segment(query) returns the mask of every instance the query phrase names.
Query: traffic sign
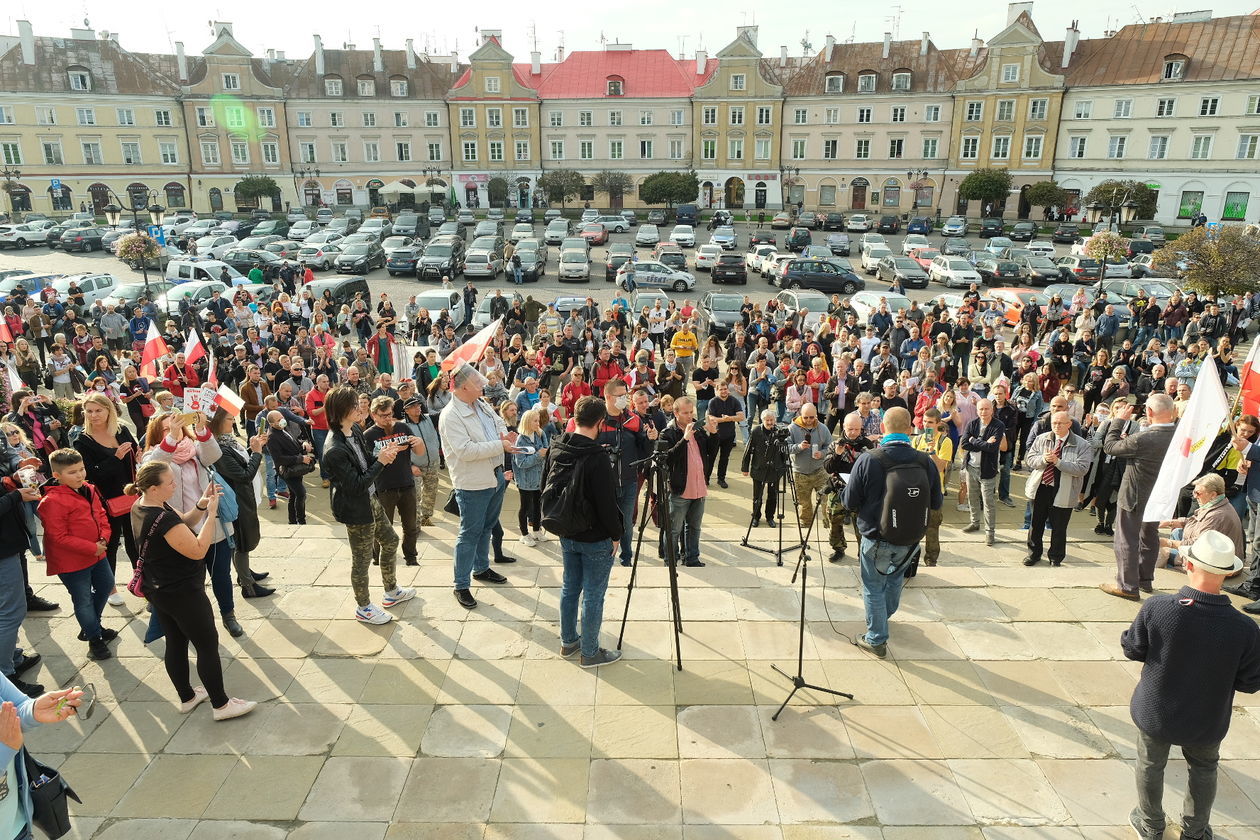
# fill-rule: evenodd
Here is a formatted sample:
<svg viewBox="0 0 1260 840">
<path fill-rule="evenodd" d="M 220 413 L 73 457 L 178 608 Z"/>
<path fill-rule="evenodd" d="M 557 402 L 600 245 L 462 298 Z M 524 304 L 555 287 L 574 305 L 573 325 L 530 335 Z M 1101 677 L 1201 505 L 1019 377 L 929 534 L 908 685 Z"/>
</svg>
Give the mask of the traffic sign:
<svg viewBox="0 0 1260 840">
<path fill-rule="evenodd" d="M 164 228 L 159 225 L 152 225 L 148 227 L 148 232 L 151 237 L 161 245 L 165 245 L 166 243 Z"/>
<path fill-rule="evenodd" d="M 1211 222 L 1206 225 L 1208 237 L 1214 239 L 1219 235 L 1222 225 L 1220 222 Z"/>
<path fill-rule="evenodd" d="M 61 191 L 62 185 L 60 179 L 56 178 L 52 178 L 50 182 L 50 189 L 54 191 Z"/>
</svg>

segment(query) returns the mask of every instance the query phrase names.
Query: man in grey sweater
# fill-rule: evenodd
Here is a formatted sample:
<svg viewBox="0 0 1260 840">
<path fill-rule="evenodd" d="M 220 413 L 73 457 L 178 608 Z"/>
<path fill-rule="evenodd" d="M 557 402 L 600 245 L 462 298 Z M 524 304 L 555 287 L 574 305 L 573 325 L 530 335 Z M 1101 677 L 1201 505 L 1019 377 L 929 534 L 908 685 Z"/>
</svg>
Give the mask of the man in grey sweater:
<svg viewBox="0 0 1260 840">
<path fill-rule="evenodd" d="M 117 311 L 115 305 L 109 304 L 106 308 L 106 312 L 100 317 L 98 325 L 109 349 L 114 352 L 120 352 L 126 348 L 130 342 L 129 320 Z"/>
<path fill-rule="evenodd" d="M 790 425 L 790 436 L 794 457 L 795 483 L 801 528 L 808 532 L 814 516 L 815 493 L 826 487 L 829 477 L 824 468 L 824 461 L 831 447 L 832 435 L 825 425 L 818 422 L 817 409 L 812 403 L 806 403 L 801 407 L 799 415 Z"/>
</svg>

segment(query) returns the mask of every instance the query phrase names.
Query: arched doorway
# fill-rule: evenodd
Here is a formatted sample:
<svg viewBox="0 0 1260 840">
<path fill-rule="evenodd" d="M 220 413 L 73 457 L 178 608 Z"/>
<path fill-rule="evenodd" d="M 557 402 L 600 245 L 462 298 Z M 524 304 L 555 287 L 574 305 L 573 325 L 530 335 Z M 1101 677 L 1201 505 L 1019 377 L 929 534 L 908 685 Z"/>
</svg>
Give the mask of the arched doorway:
<svg viewBox="0 0 1260 840">
<path fill-rule="evenodd" d="M 74 207 L 71 192 L 69 188 L 63 185 L 59 190 L 55 190 L 50 187 L 49 191 L 52 208 L 55 212 L 73 211 Z"/>
<path fill-rule="evenodd" d="M 171 182 L 166 185 L 164 189 L 168 209 L 183 208 L 187 207 L 185 187 L 181 184 L 176 182 Z"/>
<path fill-rule="evenodd" d="M 851 210 L 866 210 L 866 205 L 869 186 L 869 180 L 859 177 L 851 180 Z"/>
<path fill-rule="evenodd" d="M 147 185 L 137 182 L 129 185 L 127 189 L 127 196 L 130 209 L 145 209 L 148 205 L 148 195 L 149 191 Z"/>
<path fill-rule="evenodd" d="M 516 186 L 517 198 L 517 206 L 521 208 L 531 208 L 531 196 L 530 179 L 526 177 L 522 177 L 517 180 Z M 620 197 L 613 203 L 619 205 L 620 201 Z"/>
<path fill-rule="evenodd" d="M 93 212 L 99 215 L 103 213 L 103 208 L 111 203 L 111 199 L 109 190 L 107 186 L 101 183 L 96 183 L 90 186 L 88 190 Z"/>
<path fill-rule="evenodd" d="M 1030 185 L 1025 184 L 1020 188 L 1017 211 L 1017 217 L 1022 220 L 1028 219 L 1031 211 L 1031 205 L 1027 198 L 1027 193 Z"/>
<path fill-rule="evenodd" d="M 713 206 L 714 184 L 710 181 L 706 181 L 701 184 L 701 202 L 704 208 L 708 208 Z"/>
<path fill-rule="evenodd" d="M 353 189 L 353 183 L 347 179 L 339 179 L 334 183 L 335 199 L 336 204 L 340 206 L 348 206 L 354 204 Z"/>
<path fill-rule="evenodd" d="M 474 208 L 479 206 L 478 185 L 474 182 L 467 182 L 465 185 L 465 199 L 464 203 L 466 207 Z M 493 205 L 493 200 L 489 199 L 492 207 Z"/>
<path fill-rule="evenodd" d="M 415 206 L 416 196 L 414 192 L 408 192 L 406 193 L 400 193 L 398 197 L 398 203 L 399 207 L 411 208 Z M 416 188 L 416 183 L 410 179 L 400 179 L 399 182 L 407 186 L 413 190 Z"/>
<path fill-rule="evenodd" d="M 379 191 L 384 185 L 383 181 L 379 179 L 371 179 L 366 182 L 365 186 L 368 192 L 369 205 L 373 207 L 378 206 L 382 206 L 384 202 L 382 200 Z"/>
<path fill-rule="evenodd" d="M 882 189 L 882 207 L 893 210 L 899 209 L 901 198 L 901 182 L 895 178 L 889 178 L 885 180 Z"/>
<path fill-rule="evenodd" d="M 759 182 L 755 188 L 754 193 L 754 200 L 756 209 L 761 210 L 765 209 L 767 205 L 767 188 L 765 182 Z"/>
<path fill-rule="evenodd" d="M 19 183 L 14 183 L 9 189 L 9 194 L 14 212 L 31 212 L 32 208 L 30 189 L 24 185 Z"/>
<path fill-rule="evenodd" d="M 745 193 L 745 187 L 744 182 L 741 178 L 735 177 L 731 177 L 726 181 L 724 193 L 724 206 L 728 209 L 742 209 L 744 205 Z"/>
<path fill-rule="evenodd" d="M 508 198 L 509 186 L 507 180 L 502 177 L 497 176 L 490 179 L 487 185 L 489 204 L 492 207 L 506 207 Z"/>
<path fill-rule="evenodd" d="M 304 201 L 307 206 L 319 206 L 322 202 L 322 190 L 320 185 L 317 181 L 309 180 L 303 185 Z"/>
<path fill-rule="evenodd" d="M 219 212 L 223 210 L 223 199 L 221 190 L 218 188 L 211 188 L 209 191 L 209 201 L 212 212 Z"/>
</svg>

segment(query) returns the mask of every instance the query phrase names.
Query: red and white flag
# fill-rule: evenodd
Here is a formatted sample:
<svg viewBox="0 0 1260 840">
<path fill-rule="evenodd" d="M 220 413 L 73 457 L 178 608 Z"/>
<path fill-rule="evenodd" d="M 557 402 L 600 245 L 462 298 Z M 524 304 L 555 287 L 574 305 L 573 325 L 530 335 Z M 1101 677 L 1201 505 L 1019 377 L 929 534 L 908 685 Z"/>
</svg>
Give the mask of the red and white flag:
<svg viewBox="0 0 1260 840">
<path fill-rule="evenodd" d="M 0 320 L 0 341 L 11 345 L 15 343 L 14 338 L 7 324 Z"/>
<path fill-rule="evenodd" d="M 1253 342 L 1249 353 L 1244 363 L 1240 380 L 1240 397 L 1243 413 L 1253 415 L 1260 413 L 1260 338 Z"/>
<path fill-rule="evenodd" d="M 158 362 L 169 354 L 169 349 L 157 328 L 154 320 L 150 319 L 148 330 L 141 358 L 141 375 L 151 380 L 157 379 L 159 374 L 157 367 Z"/>
<path fill-rule="evenodd" d="M 475 366 L 479 363 L 503 319 L 499 317 L 489 324 L 450 353 L 441 363 L 440 367 L 442 371 L 448 372 L 452 371 L 462 362 L 466 361 Z"/>
<path fill-rule="evenodd" d="M 1144 522 L 1156 522 L 1170 519 L 1173 515 L 1181 488 L 1198 476 L 1208 451 L 1229 416 L 1229 405 L 1215 364 L 1210 362 L 1202 366 L 1182 416 L 1178 422 L 1142 517 Z"/>
<path fill-rule="evenodd" d="M 217 384 L 217 378 L 215 368 L 215 357 L 207 351 L 195 329 L 190 329 L 188 335 L 185 347 L 186 362 L 191 366 L 202 357 L 208 357 L 208 366 L 207 381 L 211 384 Z"/>
<path fill-rule="evenodd" d="M 224 384 L 218 388 L 213 402 L 219 408 L 225 411 L 233 417 L 239 416 L 243 408 L 244 400 L 235 392 Z"/>
</svg>

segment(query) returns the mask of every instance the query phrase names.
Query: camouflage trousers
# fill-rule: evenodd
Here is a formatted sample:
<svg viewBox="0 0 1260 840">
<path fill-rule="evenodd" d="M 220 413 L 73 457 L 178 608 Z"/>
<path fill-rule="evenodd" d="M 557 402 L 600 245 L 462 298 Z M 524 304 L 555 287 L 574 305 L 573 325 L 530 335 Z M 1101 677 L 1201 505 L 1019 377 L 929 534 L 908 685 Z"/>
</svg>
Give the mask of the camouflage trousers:
<svg viewBox="0 0 1260 840">
<path fill-rule="evenodd" d="M 841 492 L 827 495 L 826 509 L 830 525 L 830 545 L 833 550 L 844 550 L 847 546 L 846 530 L 855 524 L 855 514 L 843 505 Z"/>
<path fill-rule="evenodd" d="M 418 501 L 417 510 L 419 520 L 431 517 L 434 511 L 441 470 L 437 465 L 420 469 L 422 475 L 414 477 L 416 492 Z"/>
<path fill-rule="evenodd" d="M 400 541 L 379 502 L 373 495 L 370 500 L 373 520 L 372 524 L 346 525 L 351 551 L 351 584 L 357 604 L 362 607 L 371 603 L 369 588 L 369 572 L 378 544 L 380 548 L 380 567 L 383 586 L 387 592 L 397 587 L 395 572 L 396 556 Z"/>
</svg>

